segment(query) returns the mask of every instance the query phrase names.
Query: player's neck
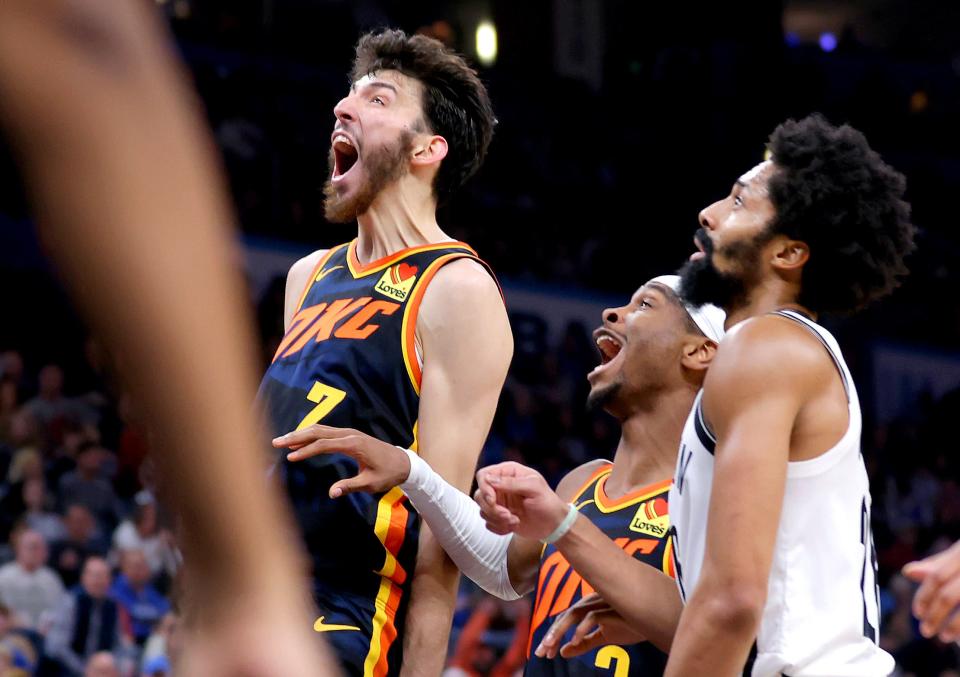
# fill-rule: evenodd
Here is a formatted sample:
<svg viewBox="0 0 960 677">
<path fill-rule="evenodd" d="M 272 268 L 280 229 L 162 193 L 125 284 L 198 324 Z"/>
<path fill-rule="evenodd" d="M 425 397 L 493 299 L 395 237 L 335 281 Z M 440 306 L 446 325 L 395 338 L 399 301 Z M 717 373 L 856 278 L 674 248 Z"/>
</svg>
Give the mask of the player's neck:
<svg viewBox="0 0 960 677">
<path fill-rule="evenodd" d="M 762 282 L 751 289 L 748 293 L 747 298 L 732 308 L 728 308 L 725 326 L 728 330 L 735 325 L 744 320 L 778 310 L 787 309 L 796 310 L 815 320 L 817 315 L 798 303 L 799 286 L 778 279 Z"/>
<path fill-rule="evenodd" d="M 614 458 L 614 467 L 605 485 L 606 492 L 613 498 L 624 495 L 641 487 L 667 479 L 673 476 L 682 431 L 696 395 L 694 390 L 687 388 L 679 388 L 658 395 L 656 407 L 646 407 L 632 414 L 621 423 L 621 437 Z"/>
<path fill-rule="evenodd" d="M 369 209 L 358 217 L 358 231 L 357 254 L 362 263 L 367 263 L 411 247 L 452 240 L 440 228 L 436 220 L 436 201 L 429 186 L 408 175 L 381 191 Z"/>
</svg>

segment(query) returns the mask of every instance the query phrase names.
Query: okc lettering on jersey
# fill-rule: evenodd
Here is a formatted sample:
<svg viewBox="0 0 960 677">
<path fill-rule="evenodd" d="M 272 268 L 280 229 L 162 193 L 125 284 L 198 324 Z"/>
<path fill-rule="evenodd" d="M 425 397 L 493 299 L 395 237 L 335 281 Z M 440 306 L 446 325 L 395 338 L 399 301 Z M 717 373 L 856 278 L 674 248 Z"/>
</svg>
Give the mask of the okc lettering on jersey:
<svg viewBox="0 0 960 677">
<path fill-rule="evenodd" d="M 319 343 L 333 337 L 344 339 L 364 340 L 378 330 L 380 326 L 371 321 L 378 315 L 390 316 L 397 311 L 401 304 L 382 300 L 374 300 L 370 297 L 338 299 L 328 303 L 324 302 L 300 310 L 291 321 L 290 327 L 280 344 L 274 356 L 273 361 L 291 356 L 301 350 L 312 341 Z"/>
<path fill-rule="evenodd" d="M 560 552 L 556 551 L 546 558 L 541 565 L 533 617 L 531 623 L 531 630 L 535 631 L 548 617 L 556 616 L 569 608 L 579 589 L 581 597 L 591 594 L 595 591 L 570 565 Z M 625 551 L 627 555 L 633 556 L 637 553 L 650 554 L 657 548 L 659 541 L 655 539 L 638 539 L 632 540 L 626 537 L 616 538 L 615 543 Z M 560 585 L 568 571 L 569 576 L 560 589 Z"/>
</svg>

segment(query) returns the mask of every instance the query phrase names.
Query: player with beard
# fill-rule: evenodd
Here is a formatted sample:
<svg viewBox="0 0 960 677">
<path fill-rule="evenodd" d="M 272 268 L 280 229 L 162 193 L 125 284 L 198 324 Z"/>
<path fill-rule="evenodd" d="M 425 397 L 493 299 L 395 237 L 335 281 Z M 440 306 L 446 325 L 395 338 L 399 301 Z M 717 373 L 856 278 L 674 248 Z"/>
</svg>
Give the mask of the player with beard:
<svg viewBox="0 0 960 677">
<path fill-rule="evenodd" d="M 435 40 L 396 31 L 364 35 L 357 44 L 349 94 L 336 105 L 325 206 L 328 221 L 358 222 L 358 236 L 352 242 L 314 253 L 294 264 L 288 276 L 284 337 L 262 382 L 259 395 L 268 410 L 275 434 L 312 429 L 317 423 L 348 426 L 418 451 L 421 457 L 452 484 L 466 491 L 493 416 L 512 353 L 512 339 L 502 298 L 491 272 L 467 245 L 451 240 L 436 223 L 436 207 L 477 171 L 485 156 L 495 124 L 487 93 L 473 69 Z M 357 474 L 357 464 L 340 454 L 293 465 L 281 459 L 278 464 L 311 557 L 315 599 L 320 612 L 313 628 L 329 640 L 350 675 L 413 674 L 440 674 L 456 593 L 457 571 L 396 486 L 375 495 L 354 494 L 339 500 L 343 480 Z"/>
<path fill-rule="evenodd" d="M 914 232 L 903 197 L 905 180 L 870 149 L 863 135 L 848 126 L 835 127 L 816 115 L 780 125 L 770 137 L 771 158 L 739 178 L 730 195 L 700 212 L 699 250 L 683 270 L 681 293 L 690 303 L 715 302 L 726 308 L 728 330 L 684 429 L 670 496 L 671 532 L 679 592 L 685 603 L 679 619 L 649 603 L 665 590 L 660 576 L 608 547 L 582 520 L 576 520 L 557 544 L 612 609 L 592 598 L 557 623 L 538 650 L 552 656 L 565 627 L 580 623 L 567 652 L 581 650 L 597 637 L 647 637 L 676 628 L 666 675 L 835 675 L 888 675 L 894 660 L 878 646 L 879 620 L 868 481 L 860 450 L 861 416 L 855 386 L 834 338 L 813 320 L 820 312 L 853 312 L 890 292 L 907 272 L 903 259 L 913 248 Z M 564 524 L 573 511 L 547 489 L 539 476 L 521 467 L 483 469 L 478 476 L 481 496 L 491 496 L 482 507 L 491 527 L 539 537 Z M 595 565 L 581 569 L 581 560 Z"/>
<path fill-rule="evenodd" d="M 620 421 L 622 432 L 613 463 L 601 458 L 572 470 L 560 482 L 556 491 L 625 553 L 662 571 L 666 582 L 673 571 L 669 552 L 667 496 L 682 428 L 723 332 L 724 312 L 713 306 L 692 307 L 682 304 L 675 292 L 680 280 L 677 275 L 656 277 L 637 290 L 627 305 L 603 311 L 601 326 L 594 333 L 602 363 L 587 376 L 591 386 L 587 405 L 592 409 L 602 408 Z M 447 483 L 410 452 L 353 431 L 326 428 L 318 433 L 289 435 L 284 444 L 297 446 L 310 441 L 289 456 L 300 461 L 323 453 L 348 453 L 365 469 L 348 484 L 348 491 L 377 491 L 399 484 L 457 565 L 486 591 L 509 601 L 536 589 L 529 645 L 539 643 L 554 617 L 593 591 L 554 544 L 510 534 L 496 535 L 486 529 L 475 501 Z M 622 646 L 610 643 L 568 660 L 553 660 L 529 655 L 525 673 L 529 677 L 610 674 L 662 675 L 667 655 L 652 642 L 639 642 Z M 679 609 L 679 601 L 672 592 L 673 605 Z"/>
</svg>

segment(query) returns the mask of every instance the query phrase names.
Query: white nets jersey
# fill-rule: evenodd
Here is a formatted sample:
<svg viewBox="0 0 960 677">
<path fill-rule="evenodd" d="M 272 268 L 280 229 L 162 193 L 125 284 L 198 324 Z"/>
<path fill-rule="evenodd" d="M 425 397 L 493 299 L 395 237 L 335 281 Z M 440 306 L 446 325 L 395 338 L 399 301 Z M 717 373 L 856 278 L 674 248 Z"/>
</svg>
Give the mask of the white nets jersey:
<svg viewBox="0 0 960 677">
<path fill-rule="evenodd" d="M 876 581 L 876 560 L 870 524 L 871 501 L 867 474 L 860 450 L 861 414 L 855 386 L 834 337 L 822 327 L 791 311 L 777 311 L 779 315 L 805 326 L 822 342 L 842 376 L 848 400 L 849 426 L 838 443 L 819 457 L 806 461 L 789 463 L 784 498 L 768 586 L 768 594 L 756 640 L 743 674 L 753 677 L 789 676 L 794 677 L 870 677 L 890 674 L 894 668 L 893 658 L 879 647 L 879 599 Z M 698 583 L 703 559 L 714 466 L 715 439 L 702 417 L 700 392 L 684 428 L 674 484 L 669 495 L 672 541 L 678 585 L 685 602 Z"/>
</svg>

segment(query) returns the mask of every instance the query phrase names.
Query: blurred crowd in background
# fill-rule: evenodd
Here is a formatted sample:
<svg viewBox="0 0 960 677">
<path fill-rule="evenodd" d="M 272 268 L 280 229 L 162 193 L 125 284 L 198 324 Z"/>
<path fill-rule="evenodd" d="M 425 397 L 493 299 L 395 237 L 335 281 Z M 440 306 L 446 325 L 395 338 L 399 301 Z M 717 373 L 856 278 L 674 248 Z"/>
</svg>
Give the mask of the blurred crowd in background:
<svg viewBox="0 0 960 677">
<path fill-rule="evenodd" d="M 573 0 L 400 2 L 396 0 L 156 0 L 170 21 L 222 154 L 245 242 L 290 256 L 349 240 L 355 227 L 324 223 L 321 202 L 335 103 L 346 91 L 353 44 L 361 31 L 384 24 L 428 33 L 475 59 L 474 29 L 482 18 L 496 22 L 500 57 L 480 67 L 500 120 L 486 166 L 438 218 L 449 234 L 475 246 L 510 286 L 527 286 L 562 299 L 595 292 L 626 298 L 646 279 L 675 269 L 689 253 L 698 210 L 726 193 L 733 180 L 761 158 L 766 135 L 784 118 L 817 111 L 859 127 L 887 160 L 905 173 L 920 240 L 910 279 L 893 296 L 854 319 L 829 319 L 857 380 L 865 415 L 863 449 L 870 470 L 883 609 L 883 645 L 895 655 L 902 675 L 960 676 L 957 646 L 920 639 L 909 605 L 913 587 L 898 573 L 902 565 L 960 539 L 960 462 L 951 433 L 960 413 L 960 383 L 934 389 L 915 387 L 881 417 L 872 385 L 893 363 L 877 363 L 872 347 L 890 341 L 923 355 L 936 353 L 942 375 L 960 371 L 960 240 L 954 204 L 960 187 L 960 43 L 960 5 L 932 0 L 780 0 L 738 7 L 712 2 L 691 12 L 687 4 Z M 134 405 L 113 380 L 111 363 L 75 319 L 35 240 L 18 174 L 0 144 L 0 281 L 8 291 L 0 303 L 0 676 L 42 674 L 119 676 L 167 674 L 177 643 L 175 522 L 166 512 Z M 548 318 L 513 310 L 516 356 L 480 464 L 514 459 L 537 467 L 553 483 L 579 462 L 613 453 L 619 434 L 616 420 L 585 409 L 586 374 L 599 361 L 586 323 L 574 322 L 557 332 L 547 330 Z M 503 603 L 463 583 L 451 646 L 449 675 L 510 675 L 522 668 L 531 600 Z M 266 361 L 282 333 L 283 277 L 252 291 Z"/>
<path fill-rule="evenodd" d="M 150 460 L 148 436 L 138 423 L 133 405 L 117 387 L 95 342 L 88 341 L 85 359 L 69 365 L 28 361 L 14 348 L 0 355 L 0 625 L 0 675 L 166 675 L 176 643 L 175 581 L 180 559 L 175 543 L 175 524 L 165 512 Z M 909 609 L 913 588 L 898 572 L 904 563 L 942 549 L 960 537 L 960 491 L 956 453 L 945 443 L 960 414 L 959 388 L 936 400 L 922 396 L 909 412 L 890 423 L 865 427 L 863 444 L 870 471 L 883 613 L 883 645 L 895 655 L 904 675 L 953 675 L 960 667 L 958 647 L 922 639 Z M 553 485 L 572 467 L 595 457 L 611 457 L 620 435 L 616 421 L 602 412 L 589 412 L 584 405 L 588 388 L 585 376 L 600 360 L 585 325 L 571 323 L 559 342 L 550 342 L 530 316 L 516 313 L 511 319 L 518 339 L 516 355 L 480 465 L 511 459 L 537 467 Z M 450 675 L 510 675 L 522 668 L 525 656 L 531 599 L 508 603 L 493 599 L 464 580 L 450 648 Z M 265 346 L 280 338 L 266 334 Z"/>
</svg>

